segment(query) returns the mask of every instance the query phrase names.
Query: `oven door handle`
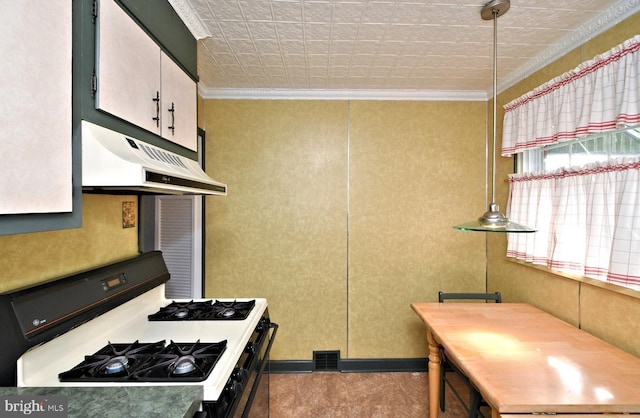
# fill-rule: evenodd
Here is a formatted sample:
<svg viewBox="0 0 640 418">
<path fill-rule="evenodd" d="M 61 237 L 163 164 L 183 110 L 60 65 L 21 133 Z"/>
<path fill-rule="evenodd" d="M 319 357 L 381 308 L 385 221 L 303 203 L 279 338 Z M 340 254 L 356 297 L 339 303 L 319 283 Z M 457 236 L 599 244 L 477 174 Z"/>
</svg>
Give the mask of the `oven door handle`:
<svg viewBox="0 0 640 418">
<path fill-rule="evenodd" d="M 246 418 L 249 416 L 251 405 L 256 394 L 256 390 L 260 383 L 263 374 L 269 359 L 270 352 L 273 343 L 275 339 L 275 336 L 279 327 L 277 323 L 271 322 L 268 327 L 269 329 L 273 329 L 262 359 L 262 362 L 259 367 L 256 378 L 251 388 L 248 388 L 250 391 L 247 401 L 242 414 L 242 418 Z M 259 348 L 258 353 L 262 352 Z"/>
<path fill-rule="evenodd" d="M 273 328 L 273 332 L 270 339 L 265 353 L 265 357 L 268 357 L 269 353 L 270 353 L 271 347 L 275 339 L 275 336 L 279 327 L 277 323 L 270 322 L 272 323 L 269 324 L 269 328 Z"/>
<path fill-rule="evenodd" d="M 269 358 L 269 357 L 272 346 L 275 339 L 276 334 L 279 327 L 277 323 L 270 322 L 272 323 L 269 324 L 269 328 L 273 330 L 264 353 L 264 360 L 260 366 L 259 372 L 258 375 L 260 376 L 264 371 L 267 361 L 265 360 Z"/>
</svg>

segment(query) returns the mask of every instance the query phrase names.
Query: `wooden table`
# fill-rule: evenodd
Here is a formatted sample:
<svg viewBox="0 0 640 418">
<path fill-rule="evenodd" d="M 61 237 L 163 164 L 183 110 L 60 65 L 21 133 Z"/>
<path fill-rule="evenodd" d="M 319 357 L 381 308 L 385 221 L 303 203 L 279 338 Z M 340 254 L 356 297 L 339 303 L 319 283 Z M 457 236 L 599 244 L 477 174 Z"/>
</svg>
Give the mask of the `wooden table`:
<svg viewBox="0 0 640 418">
<path fill-rule="evenodd" d="M 438 417 L 438 397 L 440 389 L 440 346 L 444 347 L 448 355 L 469 378 L 492 408 L 492 418 L 523 418 L 523 414 L 553 413 L 560 417 L 564 414 L 599 414 L 603 415 L 625 413 L 640 414 L 640 359 L 546 313 L 528 304 L 446 303 L 414 303 L 410 305 L 426 324 L 429 349 L 429 384 L 430 418 Z M 584 415 L 569 415 L 574 418 Z"/>
</svg>

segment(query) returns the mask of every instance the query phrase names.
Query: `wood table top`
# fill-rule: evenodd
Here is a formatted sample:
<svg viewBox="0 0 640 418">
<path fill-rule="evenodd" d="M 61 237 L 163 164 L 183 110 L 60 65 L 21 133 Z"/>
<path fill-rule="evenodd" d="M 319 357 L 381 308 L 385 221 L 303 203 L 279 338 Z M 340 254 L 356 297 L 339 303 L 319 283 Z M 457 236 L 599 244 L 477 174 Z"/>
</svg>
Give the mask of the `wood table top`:
<svg viewBox="0 0 640 418">
<path fill-rule="evenodd" d="M 512 413 L 640 413 L 640 359 L 528 304 L 510 303 L 414 303 L 410 306 L 422 319 L 449 356 L 455 361 L 493 407 L 502 415 Z"/>
</svg>

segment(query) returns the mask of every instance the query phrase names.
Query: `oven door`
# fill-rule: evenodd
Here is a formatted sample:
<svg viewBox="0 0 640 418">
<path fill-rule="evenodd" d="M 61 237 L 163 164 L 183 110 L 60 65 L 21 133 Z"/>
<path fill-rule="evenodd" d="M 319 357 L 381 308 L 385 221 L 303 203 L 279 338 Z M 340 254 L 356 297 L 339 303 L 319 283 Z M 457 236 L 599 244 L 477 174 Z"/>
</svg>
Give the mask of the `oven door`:
<svg viewBox="0 0 640 418">
<path fill-rule="evenodd" d="M 270 323 L 267 329 L 264 342 L 261 343 L 256 357 L 256 361 L 250 370 L 245 391 L 240 399 L 234 418 L 265 418 L 269 417 L 269 379 L 267 367 L 268 367 L 270 350 L 275 339 L 275 335 L 279 326 L 274 323 Z"/>
<path fill-rule="evenodd" d="M 224 418 L 269 417 L 269 379 L 265 372 L 269 361 L 269 354 L 274 341 L 278 326 L 267 319 L 262 319 L 256 330 L 257 338 L 253 338 L 249 343 L 220 397 L 217 401 L 203 401 L 203 412 L 201 416 L 209 418 Z"/>
</svg>

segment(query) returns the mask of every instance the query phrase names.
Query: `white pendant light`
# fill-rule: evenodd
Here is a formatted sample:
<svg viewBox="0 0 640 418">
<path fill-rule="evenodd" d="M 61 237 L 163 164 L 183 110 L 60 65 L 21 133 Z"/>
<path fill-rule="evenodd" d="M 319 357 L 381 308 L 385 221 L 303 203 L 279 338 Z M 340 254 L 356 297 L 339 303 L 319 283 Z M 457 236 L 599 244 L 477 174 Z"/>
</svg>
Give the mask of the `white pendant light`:
<svg viewBox="0 0 640 418">
<path fill-rule="evenodd" d="M 497 67 L 497 18 L 507 12 L 510 7 L 510 0 L 493 0 L 484 6 L 481 12 L 481 16 L 483 20 L 488 20 L 492 19 L 494 23 L 493 58 L 493 137 L 492 160 L 492 198 L 487 211 L 475 221 L 465 223 L 454 226 L 454 229 L 466 231 L 472 231 L 512 233 L 527 233 L 536 232 L 536 230 L 510 221 L 505 215 L 501 213 L 499 207 L 495 201 L 496 177 L 496 131 Z"/>
</svg>

